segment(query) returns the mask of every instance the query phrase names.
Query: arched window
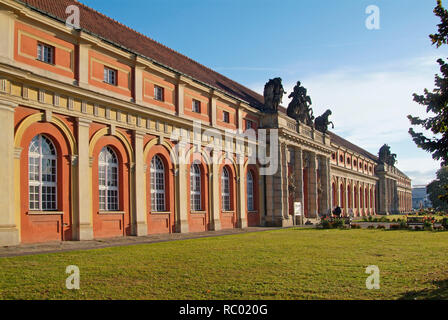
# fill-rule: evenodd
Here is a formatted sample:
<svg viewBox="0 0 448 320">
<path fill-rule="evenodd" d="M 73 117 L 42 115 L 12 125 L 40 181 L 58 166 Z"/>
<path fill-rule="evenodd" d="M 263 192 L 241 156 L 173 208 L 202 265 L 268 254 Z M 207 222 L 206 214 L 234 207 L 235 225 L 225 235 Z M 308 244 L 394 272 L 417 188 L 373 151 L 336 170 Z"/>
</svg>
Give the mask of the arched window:
<svg viewBox="0 0 448 320">
<path fill-rule="evenodd" d="M 229 211 L 231 210 L 230 189 L 230 175 L 228 169 L 224 166 L 221 178 L 221 190 L 222 206 L 222 210 L 225 211 Z"/>
<path fill-rule="evenodd" d="M 199 165 L 194 163 L 191 167 L 190 172 L 190 201 L 191 210 L 194 211 L 201 211 L 202 209 L 201 189 L 201 170 Z"/>
<path fill-rule="evenodd" d="M 98 165 L 99 169 L 99 194 L 100 210 L 105 211 L 118 211 L 118 166 L 118 162 L 117 157 L 115 153 L 111 148 L 106 146 L 101 151 L 99 157 L 99 161 Z"/>
<path fill-rule="evenodd" d="M 247 174 L 247 205 L 248 211 L 253 211 L 255 210 L 254 199 L 254 179 L 251 171 L 250 170 Z"/>
<path fill-rule="evenodd" d="M 57 184 L 57 154 L 54 146 L 50 139 L 42 135 L 37 135 L 32 140 L 29 147 L 29 210 L 38 210 L 49 211 L 57 209 L 57 198 L 56 194 Z"/>
<path fill-rule="evenodd" d="M 159 156 L 154 156 L 151 161 L 150 169 L 151 189 L 151 210 L 155 212 L 162 212 L 166 210 L 165 199 L 165 170 L 164 165 L 162 161 Z"/>
</svg>

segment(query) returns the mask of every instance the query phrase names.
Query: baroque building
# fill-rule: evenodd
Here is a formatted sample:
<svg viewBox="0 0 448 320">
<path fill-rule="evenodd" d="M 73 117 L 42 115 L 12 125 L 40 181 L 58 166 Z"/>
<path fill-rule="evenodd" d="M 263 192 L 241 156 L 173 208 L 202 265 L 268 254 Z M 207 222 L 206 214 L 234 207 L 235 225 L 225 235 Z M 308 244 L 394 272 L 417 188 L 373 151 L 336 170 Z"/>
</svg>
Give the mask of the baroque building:
<svg viewBox="0 0 448 320">
<path fill-rule="evenodd" d="M 263 96 L 184 56 L 73 0 L 0 0 L 0 23 L 2 34 L 0 41 L 0 166 L 0 245 L 65 240 L 87 240 L 97 238 L 179 232 L 195 232 L 254 226 L 291 226 L 309 220 L 313 222 L 339 205 L 345 215 L 361 216 L 411 211 L 411 180 L 395 167 L 331 132 L 321 132 L 312 125 L 292 119 L 281 106 L 276 113 L 265 112 Z M 245 132 L 254 132 L 255 136 L 268 135 L 266 145 L 254 144 L 269 151 L 269 156 L 278 160 L 276 170 L 270 174 L 260 174 L 270 164 L 250 161 L 253 150 Z M 80 29 L 66 27 L 67 8 L 74 5 L 80 10 Z M 203 134 L 212 130 L 232 139 L 223 141 Z M 301 220 L 294 216 L 296 202 L 301 204 Z M 222 147 L 223 151 L 207 151 L 210 144 Z"/>
</svg>

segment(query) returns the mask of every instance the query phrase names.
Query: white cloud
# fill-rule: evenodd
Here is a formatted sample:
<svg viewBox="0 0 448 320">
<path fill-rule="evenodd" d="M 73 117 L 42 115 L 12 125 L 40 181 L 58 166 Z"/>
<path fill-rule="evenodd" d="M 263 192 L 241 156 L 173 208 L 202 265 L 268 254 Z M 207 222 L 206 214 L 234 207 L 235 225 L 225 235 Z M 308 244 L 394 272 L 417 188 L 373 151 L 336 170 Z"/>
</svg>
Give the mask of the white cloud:
<svg viewBox="0 0 448 320">
<path fill-rule="evenodd" d="M 434 86 L 434 74 L 439 72 L 437 57 L 428 56 L 393 62 L 381 65 L 369 65 L 362 68 L 349 68 L 333 70 L 324 74 L 316 74 L 299 79 L 306 88 L 312 99 L 315 116 L 320 115 L 329 107 L 333 112 L 331 119 L 335 125 L 334 132 L 375 154 L 384 143 L 391 145 L 393 151 L 399 149 L 398 158 L 399 162 L 398 166 L 402 171 L 409 172 L 414 179 L 413 184 L 425 184 L 434 179 L 434 173 L 439 166 L 437 162 L 431 159 L 431 155 L 419 149 L 412 143 L 408 131 L 410 124 L 407 118 L 407 114 L 425 116 L 425 108 L 414 102 L 411 94 L 415 93 L 422 94 L 425 87 L 431 90 Z M 295 80 L 283 79 L 285 90 L 290 94 L 295 84 Z M 257 83 L 251 87 L 262 93 L 264 84 Z M 282 105 L 287 106 L 289 102 L 286 94 Z"/>
</svg>

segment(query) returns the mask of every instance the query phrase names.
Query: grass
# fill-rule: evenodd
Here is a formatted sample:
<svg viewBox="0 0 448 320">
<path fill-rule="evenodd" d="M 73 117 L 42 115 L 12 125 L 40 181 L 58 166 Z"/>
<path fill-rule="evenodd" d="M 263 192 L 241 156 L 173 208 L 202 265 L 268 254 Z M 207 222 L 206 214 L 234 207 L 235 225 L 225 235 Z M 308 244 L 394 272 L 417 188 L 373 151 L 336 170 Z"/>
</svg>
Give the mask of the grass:
<svg viewBox="0 0 448 320">
<path fill-rule="evenodd" d="M 360 230 L 334 230 L 288 229 L 228 236 L 92 250 L 7 258 L 0 258 L 0 299 L 425 299 L 429 298 L 448 299 L 448 232 Z M 78 265 L 81 277 L 80 290 L 69 290 L 65 289 L 66 269 L 67 265 Z M 370 265 L 377 265 L 380 269 L 380 290 L 367 290 L 365 268 Z"/>
</svg>

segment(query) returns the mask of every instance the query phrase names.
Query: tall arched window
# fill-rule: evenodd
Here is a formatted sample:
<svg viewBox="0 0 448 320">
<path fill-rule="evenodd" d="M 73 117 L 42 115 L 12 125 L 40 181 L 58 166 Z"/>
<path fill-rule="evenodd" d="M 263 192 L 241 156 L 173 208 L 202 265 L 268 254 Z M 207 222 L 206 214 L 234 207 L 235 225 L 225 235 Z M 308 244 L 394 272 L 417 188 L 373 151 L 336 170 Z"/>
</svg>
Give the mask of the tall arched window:
<svg viewBox="0 0 448 320">
<path fill-rule="evenodd" d="M 99 194 L 100 210 L 105 211 L 118 211 L 118 198 L 119 200 L 118 191 L 118 161 L 117 157 L 115 153 L 111 148 L 106 146 L 101 151 L 99 157 Z"/>
<path fill-rule="evenodd" d="M 29 147 L 29 210 L 38 210 L 49 211 L 57 209 L 57 198 L 56 194 L 57 184 L 57 154 L 54 146 L 50 139 L 42 135 L 37 135 L 32 140 Z"/>
<path fill-rule="evenodd" d="M 221 178 L 221 190 L 222 206 L 222 210 L 225 211 L 229 211 L 231 210 L 230 189 L 230 175 L 228 169 L 224 166 Z"/>
<path fill-rule="evenodd" d="M 194 163 L 191 167 L 190 172 L 190 200 L 191 210 L 194 211 L 201 211 L 202 209 L 201 189 L 201 169 L 199 165 Z"/>
<path fill-rule="evenodd" d="M 251 171 L 250 170 L 247 174 L 247 205 L 248 211 L 253 211 L 255 210 L 254 201 L 254 179 Z"/>
<path fill-rule="evenodd" d="M 165 170 L 164 165 L 162 161 L 159 156 L 154 156 L 151 161 L 150 169 L 151 189 L 151 207 L 152 211 L 157 212 L 161 212 L 166 210 L 165 199 Z"/>
</svg>

